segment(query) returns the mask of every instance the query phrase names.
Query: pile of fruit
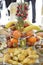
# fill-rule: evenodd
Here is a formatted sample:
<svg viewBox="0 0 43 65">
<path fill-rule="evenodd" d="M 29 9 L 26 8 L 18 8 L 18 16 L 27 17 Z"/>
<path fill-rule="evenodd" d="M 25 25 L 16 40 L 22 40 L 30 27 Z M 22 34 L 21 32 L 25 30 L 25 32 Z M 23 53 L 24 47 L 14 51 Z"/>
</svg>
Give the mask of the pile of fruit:
<svg viewBox="0 0 43 65">
<path fill-rule="evenodd" d="M 38 40 L 39 42 L 39 39 L 35 33 L 34 30 L 40 30 L 40 27 L 38 26 L 32 25 L 26 22 L 25 21 L 22 29 L 22 31 L 16 28 L 17 27 L 16 24 L 18 23 L 11 22 L 9 23 L 5 26 L 7 30 L 10 29 L 11 30 L 10 35 L 7 36 L 7 46 L 10 47 L 18 47 L 18 46 L 22 47 L 29 46 L 33 46 Z"/>
</svg>

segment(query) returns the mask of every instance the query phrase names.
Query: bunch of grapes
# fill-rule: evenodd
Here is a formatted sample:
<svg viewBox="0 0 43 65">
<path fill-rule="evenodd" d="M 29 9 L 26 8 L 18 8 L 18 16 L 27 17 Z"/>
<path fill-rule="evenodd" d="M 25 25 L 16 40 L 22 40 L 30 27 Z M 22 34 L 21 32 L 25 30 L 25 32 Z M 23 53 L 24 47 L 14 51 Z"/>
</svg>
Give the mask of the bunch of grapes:
<svg viewBox="0 0 43 65">
<path fill-rule="evenodd" d="M 28 14 L 28 5 L 24 3 L 25 4 L 21 3 L 23 4 L 18 4 L 17 9 L 16 16 L 22 18 L 24 20 L 27 18 Z"/>
</svg>

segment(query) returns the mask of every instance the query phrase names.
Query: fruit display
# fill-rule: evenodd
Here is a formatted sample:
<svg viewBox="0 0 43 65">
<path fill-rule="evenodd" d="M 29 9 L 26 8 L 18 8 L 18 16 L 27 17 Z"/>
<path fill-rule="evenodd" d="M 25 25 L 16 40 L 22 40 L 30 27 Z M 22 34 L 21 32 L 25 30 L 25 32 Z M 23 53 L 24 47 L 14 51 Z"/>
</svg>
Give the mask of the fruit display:
<svg viewBox="0 0 43 65">
<path fill-rule="evenodd" d="M 26 23 L 24 21 L 23 30 L 22 31 L 19 29 L 16 28 L 17 27 L 16 24 L 19 23 L 17 22 L 17 23 L 13 24 L 13 22 L 11 23 L 10 22 L 6 25 L 3 28 L 1 25 L 2 28 L 1 31 L 3 31 L 3 32 L 0 32 L 0 53 L 2 53 L 4 56 L 3 57 L 0 57 L 1 60 L 0 60 L 0 62 L 5 62 L 5 63 L 11 64 L 11 65 L 19 65 L 19 64 L 22 64 L 22 65 L 34 64 L 38 58 L 39 59 L 39 55 L 37 55 L 37 52 L 33 49 L 36 42 L 39 42 L 40 41 L 40 38 L 38 37 L 36 32 L 33 31 L 36 30 L 37 31 L 38 30 L 38 31 L 40 30 L 40 27 L 39 26 L 35 26 L 35 25 L 34 26 L 26 22 Z M 4 50 L 9 49 L 7 51 Z M 32 28 L 31 26 L 33 26 L 33 29 Z M 27 29 L 27 30 L 24 29 Z M 12 28 L 12 27 L 14 27 Z M 35 27 L 37 27 L 35 28 Z M 33 29 L 35 29 L 33 30 Z M 26 31 L 24 32 L 24 31 Z M 3 35 L 5 35 L 3 36 Z M 13 24 L 13 25 L 12 24 Z M 7 26 L 7 27 L 6 27 Z M 31 48 L 32 47 L 32 48 Z M 28 60 L 28 61 L 27 61 Z"/>
<path fill-rule="evenodd" d="M 38 62 L 35 61 L 38 60 L 39 62 L 39 54 L 37 54 L 37 51 L 35 47 L 38 47 L 34 45 L 37 43 L 40 44 L 38 43 L 42 44 L 40 42 L 42 41 L 39 41 L 43 39 L 43 30 L 41 30 L 40 26 L 38 26 L 34 25 L 29 22 L 27 21 L 29 20 L 26 21 L 28 13 L 28 5 L 24 2 L 25 3 L 20 2 L 22 3 L 18 4 L 16 14 L 15 16 L 17 17 L 17 21 L 11 21 L 5 25 L 3 26 L 5 27 L 1 26 L 0 27 L 0 54 L 1 52 L 3 56 L 1 57 L 0 58 L 0 62 L 4 62 L 5 64 L 8 63 L 7 65 L 9 64 L 14 65 L 30 65 Z M 41 46 L 43 50 L 43 45 L 41 45 Z M 42 51 L 41 53 L 43 53 Z M 41 52 L 41 49 L 40 50 Z"/>
<path fill-rule="evenodd" d="M 10 23 L 10 22 L 7 25 L 5 25 L 5 28 L 2 27 L 3 29 L 1 29 L 2 32 L 0 32 L 0 34 L 2 34 L 2 38 L 4 34 L 6 38 L 5 39 L 6 39 L 6 43 L 8 47 L 12 48 L 11 47 L 18 47 L 18 46 L 21 46 L 22 48 L 23 44 L 24 44 L 25 47 L 27 44 L 28 46 L 34 46 L 35 43 L 40 40 L 39 39 L 37 35 L 37 33 L 34 32 L 35 29 L 37 31 L 37 30 L 40 30 L 40 27 L 39 26 L 35 26 L 35 25 L 29 25 L 29 23 L 26 22 L 24 22 L 23 30 L 22 31 L 19 29 L 16 28 L 17 26 L 16 25 L 18 22 L 17 23 L 12 22 Z M 0 42 L 0 46 L 1 46 L 1 42 Z M 13 28 L 12 27 L 13 27 Z M 0 37 L 1 37 L 1 36 Z M 4 44 L 4 43 L 3 43 Z M 21 45 L 22 45 L 22 46 Z"/>
<path fill-rule="evenodd" d="M 34 31 L 31 29 L 31 26 L 35 27 L 35 26 L 31 25 L 30 26 L 23 27 L 23 30 L 25 30 L 25 33 L 23 31 L 17 29 L 13 30 L 10 28 L 11 29 L 11 32 L 10 32 L 11 34 L 10 35 L 9 38 L 7 39 L 7 44 L 8 44 L 8 46 L 11 45 L 12 48 L 13 44 L 18 44 L 18 45 L 21 45 L 20 41 L 22 40 L 23 41 L 24 39 L 27 40 L 25 41 L 26 42 L 26 45 L 34 45 L 34 43 L 36 43 L 38 38 L 37 36 L 34 35 L 35 34 Z M 31 30 L 28 30 L 29 31 L 25 30 L 25 28 L 27 29 L 27 27 Z M 39 28 L 39 29 L 37 29 L 38 31 L 40 28 L 37 26 L 36 27 Z M 15 26 L 15 28 L 17 27 L 14 25 L 13 26 Z M 28 25 L 30 24 L 27 23 Z M 24 42 L 23 44 L 25 44 Z M 9 39 L 9 38 L 11 38 Z M 11 26 L 12 27 L 12 26 Z M 35 30 L 36 30 L 36 29 Z M 27 31 L 27 32 L 26 31 Z M 7 36 L 8 37 L 8 36 Z M 16 46 L 16 45 L 15 45 Z"/>
<path fill-rule="evenodd" d="M 10 64 L 15 65 L 15 64 L 18 65 L 19 64 L 25 65 L 26 64 L 27 65 L 27 64 L 32 64 L 36 62 L 36 60 L 39 58 L 39 55 L 37 55 L 36 51 L 30 47 L 34 47 L 34 46 L 36 42 L 39 42 L 40 41 L 40 38 L 38 37 L 36 32 L 34 32 L 35 29 L 36 31 L 38 30 L 38 31 L 40 30 L 40 27 L 39 26 L 36 26 L 28 23 L 30 23 L 24 22 L 23 29 L 22 31 L 20 29 L 17 29 L 17 25 L 16 25 L 18 22 L 13 24 L 13 22 L 11 23 L 9 22 L 8 24 L 3 27 L 2 26 L 0 28 L 1 31 L 0 31 L 0 53 L 4 54 L 4 60 L 3 57 L 2 58 L 0 58 L 1 60 L 0 62 L 3 61 Z M 6 53 L 5 49 L 8 49 Z M 14 54 L 17 54 L 17 55 L 14 55 Z M 32 54 L 30 52 L 32 52 Z M 9 55 L 9 53 L 11 54 Z M 24 54 L 25 52 L 26 54 Z M 31 27 L 31 26 L 33 26 Z M 11 49 L 9 50 L 9 49 Z M 26 55 L 28 55 L 26 56 Z M 33 28 L 32 28 L 33 27 Z M 28 50 L 28 51 L 27 50 Z M 28 61 L 27 61 L 28 60 Z"/>
</svg>

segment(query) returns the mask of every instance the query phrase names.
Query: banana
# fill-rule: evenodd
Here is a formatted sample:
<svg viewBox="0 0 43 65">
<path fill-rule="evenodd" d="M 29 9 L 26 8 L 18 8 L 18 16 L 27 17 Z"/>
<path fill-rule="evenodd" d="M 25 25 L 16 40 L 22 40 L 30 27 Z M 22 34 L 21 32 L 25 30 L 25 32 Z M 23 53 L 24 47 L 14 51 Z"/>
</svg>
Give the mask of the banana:
<svg viewBox="0 0 43 65">
<path fill-rule="evenodd" d="M 24 28 L 23 32 L 26 32 L 32 30 L 40 30 L 40 27 L 39 26 L 31 25 L 29 26 L 25 28 Z"/>
<path fill-rule="evenodd" d="M 8 23 L 4 26 L 7 28 L 9 28 L 11 25 L 17 23 L 12 21 Z"/>
</svg>

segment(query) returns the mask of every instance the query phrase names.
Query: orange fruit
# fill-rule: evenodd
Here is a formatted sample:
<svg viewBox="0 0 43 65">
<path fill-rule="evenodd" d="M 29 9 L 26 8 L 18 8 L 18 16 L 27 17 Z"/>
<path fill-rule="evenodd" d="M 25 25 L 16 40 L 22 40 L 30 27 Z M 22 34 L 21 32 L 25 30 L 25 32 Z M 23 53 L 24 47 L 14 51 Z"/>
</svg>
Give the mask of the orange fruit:
<svg viewBox="0 0 43 65">
<path fill-rule="evenodd" d="M 13 33 L 14 38 L 18 39 L 19 38 L 21 37 L 21 32 L 19 30 L 15 30 Z"/>
<path fill-rule="evenodd" d="M 33 35 L 33 31 L 28 31 L 27 33 L 26 31 L 26 36 L 32 36 Z"/>
<path fill-rule="evenodd" d="M 14 43 L 18 43 L 18 39 L 12 38 L 10 39 L 12 40 L 10 40 L 12 44 Z"/>
<path fill-rule="evenodd" d="M 33 45 L 36 41 L 37 40 L 36 37 L 32 36 L 33 37 L 28 38 L 28 41 L 29 43 L 33 43 Z"/>
<path fill-rule="evenodd" d="M 12 38 L 11 41 L 11 45 L 14 47 L 18 47 L 18 39 Z"/>
<path fill-rule="evenodd" d="M 8 47 L 17 47 L 18 45 L 18 39 L 12 38 L 10 40 L 9 39 L 7 43 Z"/>
</svg>

